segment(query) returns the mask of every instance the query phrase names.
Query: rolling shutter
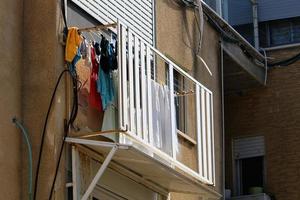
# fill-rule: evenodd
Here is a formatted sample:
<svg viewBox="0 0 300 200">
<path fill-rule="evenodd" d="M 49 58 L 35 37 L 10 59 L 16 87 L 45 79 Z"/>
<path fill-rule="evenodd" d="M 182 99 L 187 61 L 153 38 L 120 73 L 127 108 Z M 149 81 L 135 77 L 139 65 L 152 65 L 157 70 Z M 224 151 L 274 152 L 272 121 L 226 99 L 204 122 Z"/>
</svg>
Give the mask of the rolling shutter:
<svg viewBox="0 0 300 200">
<path fill-rule="evenodd" d="M 154 35 L 153 37 L 154 32 L 153 23 L 154 20 L 153 15 L 153 0 L 142 0 L 144 1 L 136 0 L 112 0 L 114 1 L 108 0 L 71 0 L 76 4 L 101 23 L 106 24 L 117 22 L 117 18 L 121 20 L 134 30 L 137 34 L 150 44 L 153 45 Z"/>
<path fill-rule="evenodd" d="M 258 136 L 256 137 L 249 137 L 245 138 L 237 139 L 234 140 L 233 148 L 234 156 L 235 159 L 240 159 L 253 157 L 262 156 L 265 154 L 264 141 L 264 137 L 262 136 Z"/>
</svg>

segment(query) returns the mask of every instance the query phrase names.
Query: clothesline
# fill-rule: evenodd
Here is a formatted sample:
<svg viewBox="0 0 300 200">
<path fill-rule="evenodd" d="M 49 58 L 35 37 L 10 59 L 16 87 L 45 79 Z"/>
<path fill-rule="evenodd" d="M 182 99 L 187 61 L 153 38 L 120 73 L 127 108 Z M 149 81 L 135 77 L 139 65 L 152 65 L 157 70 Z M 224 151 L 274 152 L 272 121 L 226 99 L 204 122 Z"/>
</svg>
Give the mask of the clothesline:
<svg viewBox="0 0 300 200">
<path fill-rule="evenodd" d="M 85 32 L 99 30 L 106 29 L 108 28 L 117 26 L 117 23 L 111 23 L 113 24 L 100 25 L 92 27 L 78 29 L 79 32 Z"/>
</svg>

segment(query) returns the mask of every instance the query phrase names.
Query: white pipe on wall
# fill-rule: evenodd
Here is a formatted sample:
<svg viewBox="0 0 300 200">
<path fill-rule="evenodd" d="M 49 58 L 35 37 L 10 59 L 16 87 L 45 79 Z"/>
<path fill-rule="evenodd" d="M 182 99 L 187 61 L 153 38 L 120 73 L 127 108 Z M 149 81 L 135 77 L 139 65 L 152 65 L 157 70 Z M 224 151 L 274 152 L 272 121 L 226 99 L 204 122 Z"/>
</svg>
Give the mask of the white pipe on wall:
<svg viewBox="0 0 300 200">
<path fill-rule="evenodd" d="M 250 0 L 252 4 L 252 8 L 253 22 L 254 39 L 254 45 L 256 49 L 259 49 L 259 35 L 258 18 L 258 5 L 257 0 Z"/>
</svg>

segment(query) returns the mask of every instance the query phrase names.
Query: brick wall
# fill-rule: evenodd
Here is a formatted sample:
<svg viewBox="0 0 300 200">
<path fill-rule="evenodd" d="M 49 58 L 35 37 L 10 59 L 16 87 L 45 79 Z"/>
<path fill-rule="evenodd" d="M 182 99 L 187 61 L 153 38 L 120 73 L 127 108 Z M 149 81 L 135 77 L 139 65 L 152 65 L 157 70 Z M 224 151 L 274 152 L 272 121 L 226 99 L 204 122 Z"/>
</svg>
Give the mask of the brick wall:
<svg viewBox="0 0 300 200">
<path fill-rule="evenodd" d="M 232 139 L 245 136 L 264 135 L 265 139 L 266 155 L 265 157 L 266 181 L 265 191 L 274 194 L 277 200 L 293 200 L 300 199 L 300 104 L 300 61 L 289 66 L 271 69 L 268 74 L 268 82 L 266 87 L 257 88 L 238 94 L 232 94 L 225 97 L 226 155 L 226 187 L 233 189 L 232 150 Z M 268 56 L 280 59 L 289 57 L 300 51 L 299 47 L 297 48 L 280 50 L 268 52 Z"/>
</svg>

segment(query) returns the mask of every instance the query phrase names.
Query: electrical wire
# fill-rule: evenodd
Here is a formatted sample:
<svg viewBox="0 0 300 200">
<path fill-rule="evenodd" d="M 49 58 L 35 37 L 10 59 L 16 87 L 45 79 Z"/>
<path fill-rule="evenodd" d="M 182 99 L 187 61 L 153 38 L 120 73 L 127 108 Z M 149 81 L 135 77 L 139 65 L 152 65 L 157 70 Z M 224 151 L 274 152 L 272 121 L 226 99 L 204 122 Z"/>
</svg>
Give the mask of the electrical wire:
<svg viewBox="0 0 300 200">
<path fill-rule="evenodd" d="M 41 142 L 39 154 L 37 162 L 37 168 L 35 176 L 34 193 L 33 198 L 34 200 L 36 199 L 37 189 L 38 184 L 40 167 L 44 144 L 45 138 L 48 122 L 48 121 L 50 114 L 51 110 L 54 100 L 55 95 L 60 82 L 64 74 L 68 72 L 70 73 L 70 71 L 66 69 L 62 71 L 57 81 L 53 92 L 51 98 L 50 103 L 48 107 L 48 109 L 44 123 L 43 129 L 41 137 Z"/>
<path fill-rule="evenodd" d="M 268 67 L 283 66 L 287 66 L 292 64 L 298 61 L 299 59 L 300 61 L 300 53 L 297 53 L 297 54 L 289 58 L 283 60 L 268 64 Z"/>
<path fill-rule="evenodd" d="M 52 182 L 50 193 L 48 199 L 51 200 L 52 198 L 53 193 L 55 184 L 59 169 L 60 165 L 65 142 L 65 138 L 67 137 L 69 127 L 73 125 L 73 123 L 76 118 L 78 110 L 78 89 L 77 82 L 78 84 L 77 75 L 75 71 L 75 75 L 72 76 L 73 88 L 73 105 L 70 117 L 70 119 L 67 123 L 64 134 L 62 142 L 59 153 L 58 161 L 56 166 L 54 178 Z"/>
<path fill-rule="evenodd" d="M 40 149 L 37 164 L 37 172 L 36 170 L 34 189 L 33 199 L 36 200 L 37 193 L 37 189 L 39 176 L 40 166 L 42 155 L 44 143 L 44 140 L 46 132 L 49 117 L 52 106 L 57 89 L 62 78 L 64 73 L 68 72 L 72 78 L 73 82 L 73 86 L 76 81 L 76 87 L 73 87 L 73 93 L 74 93 L 73 97 L 74 97 L 72 109 L 69 122 L 67 123 L 67 127 L 65 127 L 65 136 L 67 133 L 67 131 L 70 125 L 72 125 L 74 121 L 76 118 L 78 110 L 77 89 L 77 79 L 75 82 L 76 77 L 73 77 L 71 72 L 67 69 L 66 69 L 61 72 L 61 73 L 57 81 L 53 92 L 51 98 L 50 102 L 46 116 L 43 129 L 42 135 Z M 67 19 L 65 10 L 66 8 L 65 1 L 61 0 L 61 11 L 65 25 L 64 32 L 67 33 L 68 27 L 67 23 Z M 63 150 L 60 151 L 59 162 L 60 162 L 62 151 Z M 54 181 L 56 179 L 57 174 L 57 170 L 56 169 Z M 51 188 L 51 192 L 52 194 L 52 190 Z M 75 91 L 76 88 L 76 93 Z"/>
</svg>

